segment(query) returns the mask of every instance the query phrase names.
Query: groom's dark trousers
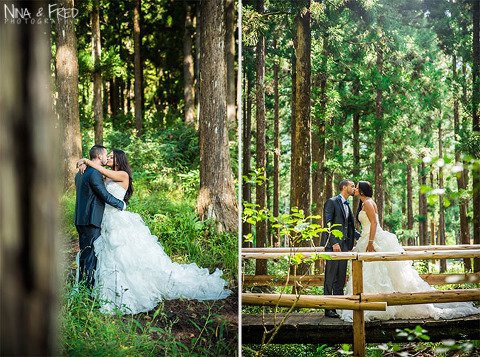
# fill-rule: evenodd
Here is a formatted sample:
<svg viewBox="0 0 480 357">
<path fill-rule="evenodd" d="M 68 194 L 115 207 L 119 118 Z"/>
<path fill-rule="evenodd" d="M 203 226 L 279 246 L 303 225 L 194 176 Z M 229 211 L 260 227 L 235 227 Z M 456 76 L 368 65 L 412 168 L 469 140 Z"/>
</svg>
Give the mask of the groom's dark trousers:
<svg viewBox="0 0 480 357">
<path fill-rule="evenodd" d="M 94 273 L 96 266 L 96 258 L 94 250 L 94 242 L 101 234 L 101 224 L 106 203 L 121 210 L 124 210 L 124 202 L 115 198 L 106 190 L 102 175 L 98 170 L 88 167 L 82 176 L 80 172 L 75 176 L 76 194 L 75 217 L 75 224 L 79 234 L 80 252 L 80 258 L 79 267 L 80 275 L 79 282 L 83 282 L 86 286 L 90 288 L 94 286 Z"/>
<path fill-rule="evenodd" d="M 339 195 L 330 199 L 325 203 L 324 210 L 324 228 L 328 227 L 328 224 L 332 225 L 339 224 L 331 229 L 343 232 L 343 237 L 340 239 L 331 234 L 323 232 L 321 241 L 321 245 L 325 247 L 325 252 L 333 252 L 333 245 L 339 244 L 342 252 L 350 251 L 354 245 L 354 241 L 361 235 L 355 230 L 353 213 L 348 205 L 349 214 L 347 218 L 342 200 Z M 346 279 L 347 264 L 348 260 L 327 260 L 325 266 L 324 295 L 344 295 L 343 291 Z"/>
</svg>

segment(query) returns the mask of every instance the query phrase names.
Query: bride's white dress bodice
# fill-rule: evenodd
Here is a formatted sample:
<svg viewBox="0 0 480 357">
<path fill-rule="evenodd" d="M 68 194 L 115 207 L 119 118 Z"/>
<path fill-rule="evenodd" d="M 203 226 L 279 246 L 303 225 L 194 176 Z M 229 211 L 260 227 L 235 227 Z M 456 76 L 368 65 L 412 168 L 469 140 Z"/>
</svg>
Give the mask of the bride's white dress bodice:
<svg viewBox="0 0 480 357">
<path fill-rule="evenodd" d="M 152 235 L 149 229 L 137 213 L 126 211 L 121 211 L 107 204 L 105 209 L 101 227 L 101 235 L 94 243 L 95 253 L 97 257 L 97 268 L 95 274 L 95 286 L 98 298 L 102 301 L 101 311 L 105 313 L 111 313 L 115 311 L 133 314 L 152 310 L 161 300 L 182 298 L 204 300 L 224 299 L 232 292 L 224 287 L 228 284 L 221 278 L 222 272 L 218 269 L 212 274 L 205 268 L 199 268 L 195 263 L 189 264 L 180 264 L 173 262 L 163 249 L 156 236 Z M 123 200 L 126 190 L 112 180 L 106 186 L 107 191 L 117 198 Z"/>
<path fill-rule="evenodd" d="M 363 262 L 363 292 L 370 293 L 406 292 L 427 291 L 435 289 L 422 279 L 410 261 L 392 261 L 390 262 Z M 386 320 L 390 319 L 427 318 L 442 318 L 449 319 L 479 313 L 479 309 L 473 307 L 472 303 L 451 303 L 449 304 L 430 304 L 395 306 L 388 306 L 386 311 L 364 311 L 365 321 L 376 319 Z M 399 243 L 396 235 L 382 229 L 378 223 L 377 224 L 373 245 L 377 252 L 399 252 L 404 250 Z M 365 252 L 369 240 L 371 223 L 365 211 L 360 211 L 358 218 L 361 224 L 361 236 L 358 240 L 354 250 L 358 252 Z M 353 320 L 353 310 L 343 310 L 340 317 L 348 322 Z M 346 294 L 350 296 L 353 292 L 352 285 L 352 278 L 347 281 Z M 376 217 L 378 222 L 378 214 Z"/>
</svg>

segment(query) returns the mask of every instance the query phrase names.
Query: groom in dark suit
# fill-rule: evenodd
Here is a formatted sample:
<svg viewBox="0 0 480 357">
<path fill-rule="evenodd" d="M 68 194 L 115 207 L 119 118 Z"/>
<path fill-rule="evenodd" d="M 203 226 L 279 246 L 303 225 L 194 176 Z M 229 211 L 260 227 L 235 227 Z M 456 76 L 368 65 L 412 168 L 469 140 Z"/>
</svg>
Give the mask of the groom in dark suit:
<svg viewBox="0 0 480 357">
<path fill-rule="evenodd" d="M 343 235 L 341 239 L 336 237 L 331 233 L 323 232 L 321 240 L 321 245 L 325 247 L 325 252 L 346 252 L 352 250 L 354 245 L 354 240 L 360 238 L 360 233 L 355 230 L 353 214 L 348 202 L 348 197 L 353 196 L 355 192 L 354 182 L 350 180 L 344 180 L 339 183 L 340 194 L 338 196 L 331 198 L 325 203 L 323 219 L 325 229 L 329 225 L 339 224 L 331 229 L 342 231 Z M 325 268 L 324 295 L 343 295 L 343 291 L 346 279 L 347 260 L 327 260 Z M 336 311 L 331 309 L 325 309 L 325 316 L 332 317 L 339 317 Z"/>
<path fill-rule="evenodd" d="M 75 178 L 76 191 L 75 222 L 76 227 L 79 234 L 80 252 L 80 260 L 79 265 L 80 277 L 79 282 L 83 282 L 87 287 L 92 288 L 94 284 L 93 274 L 96 267 L 96 257 L 94 251 L 94 241 L 101 235 L 101 224 L 106 203 L 123 211 L 126 205 L 123 201 L 117 199 L 106 190 L 102 175 L 98 170 L 88 166 L 83 174 L 79 171 Z M 94 145 L 89 152 L 90 160 L 100 165 L 105 165 L 107 161 L 107 151 L 105 147 L 98 145 Z"/>
</svg>

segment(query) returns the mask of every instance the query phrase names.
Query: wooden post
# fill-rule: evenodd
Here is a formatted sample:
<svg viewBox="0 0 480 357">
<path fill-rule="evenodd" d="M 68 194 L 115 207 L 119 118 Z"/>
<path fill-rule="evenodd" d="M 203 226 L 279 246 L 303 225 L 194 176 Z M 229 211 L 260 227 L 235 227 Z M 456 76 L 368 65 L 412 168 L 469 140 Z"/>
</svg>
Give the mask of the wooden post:
<svg viewBox="0 0 480 357">
<path fill-rule="evenodd" d="M 430 234 L 430 243 L 431 245 L 435 245 L 436 244 L 435 239 L 435 224 L 432 219 L 431 223 Z M 434 258 L 432 261 L 432 264 L 436 264 L 436 260 Z"/>
<path fill-rule="evenodd" d="M 360 357 L 365 356 L 366 343 L 365 332 L 365 327 L 364 314 L 363 310 L 353 310 L 353 338 L 354 342 L 353 346 L 354 350 L 354 357 Z M 353 291 L 353 295 L 359 295 L 363 293 L 363 262 L 356 260 L 352 260 Z"/>
</svg>

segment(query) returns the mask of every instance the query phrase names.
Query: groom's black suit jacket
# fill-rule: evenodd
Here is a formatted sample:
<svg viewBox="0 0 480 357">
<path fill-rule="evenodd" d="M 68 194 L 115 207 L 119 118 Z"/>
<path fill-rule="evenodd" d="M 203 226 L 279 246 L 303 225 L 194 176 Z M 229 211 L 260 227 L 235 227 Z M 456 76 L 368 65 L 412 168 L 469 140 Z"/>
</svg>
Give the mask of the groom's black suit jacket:
<svg viewBox="0 0 480 357">
<path fill-rule="evenodd" d="M 346 216 L 343 203 L 340 195 L 328 200 L 324 206 L 324 214 L 323 216 L 324 228 L 328 228 L 328 223 L 332 224 L 340 224 L 332 228 L 332 230 L 338 230 L 342 232 L 343 236 L 341 239 L 336 237 L 331 233 L 323 232 L 321 239 L 321 245 L 327 248 L 330 248 L 337 243 L 340 245 L 342 251 L 348 251 L 354 248 L 354 240 L 360 238 L 360 233 L 355 230 L 353 213 L 348 205 L 349 214 L 347 219 Z"/>
<path fill-rule="evenodd" d="M 106 203 L 121 210 L 124 208 L 124 202 L 116 198 L 107 191 L 101 173 L 94 168 L 88 167 L 85 171 L 83 175 L 79 172 L 75 177 L 76 193 L 75 218 L 75 226 L 85 226 L 92 225 L 100 228 Z"/>
</svg>

